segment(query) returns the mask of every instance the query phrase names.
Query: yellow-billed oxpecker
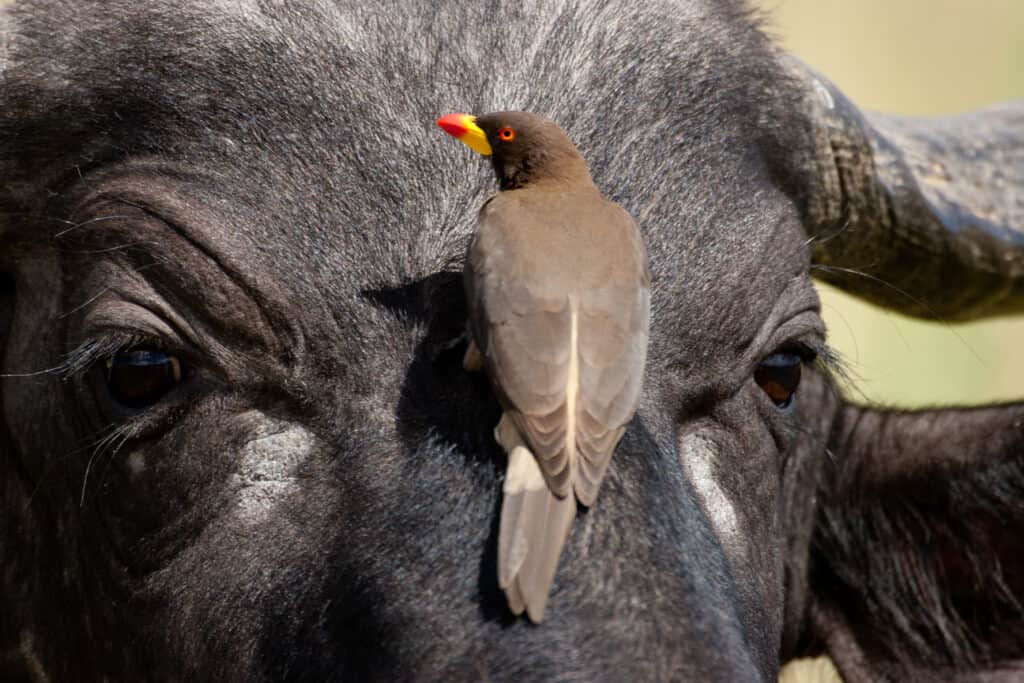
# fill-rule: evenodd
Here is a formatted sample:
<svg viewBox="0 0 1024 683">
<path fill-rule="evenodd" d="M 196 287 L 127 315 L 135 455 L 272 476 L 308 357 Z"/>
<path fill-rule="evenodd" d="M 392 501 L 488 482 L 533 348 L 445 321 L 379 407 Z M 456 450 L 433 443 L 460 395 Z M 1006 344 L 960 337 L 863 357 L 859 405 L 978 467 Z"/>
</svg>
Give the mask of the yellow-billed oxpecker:
<svg viewBox="0 0 1024 683">
<path fill-rule="evenodd" d="M 513 612 L 541 622 L 559 559 L 576 514 L 577 503 L 593 506 L 612 454 L 638 406 L 644 372 L 650 317 L 650 282 L 645 249 L 637 224 L 624 209 L 604 197 L 592 181 L 588 166 L 566 134 L 554 123 L 538 115 L 520 112 L 498 112 L 477 117 L 453 113 L 439 118 L 439 126 L 477 152 L 491 158 L 501 190 L 484 203 L 466 259 L 464 275 L 472 340 L 464 363 L 469 370 L 484 367 L 504 411 L 494 436 L 508 454 L 498 541 L 498 579 Z"/>
</svg>

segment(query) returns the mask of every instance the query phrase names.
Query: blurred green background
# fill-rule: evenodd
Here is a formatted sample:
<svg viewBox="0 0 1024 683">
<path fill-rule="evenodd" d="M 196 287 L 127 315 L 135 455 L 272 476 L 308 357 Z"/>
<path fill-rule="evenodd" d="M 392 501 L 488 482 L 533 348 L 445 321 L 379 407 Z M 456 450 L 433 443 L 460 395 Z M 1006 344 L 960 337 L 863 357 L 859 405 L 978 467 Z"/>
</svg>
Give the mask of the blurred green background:
<svg viewBox="0 0 1024 683">
<path fill-rule="evenodd" d="M 863 109 L 911 115 L 938 115 L 953 114 L 1024 96 L 1024 0 L 755 0 L 769 17 L 768 28 L 777 41 L 826 75 Z M 952 326 L 937 322 L 921 322 L 876 308 L 821 285 L 824 312 L 831 344 L 842 353 L 856 382 L 847 395 L 898 406 L 948 405 L 1024 398 L 1024 318 L 995 320 Z"/>
</svg>

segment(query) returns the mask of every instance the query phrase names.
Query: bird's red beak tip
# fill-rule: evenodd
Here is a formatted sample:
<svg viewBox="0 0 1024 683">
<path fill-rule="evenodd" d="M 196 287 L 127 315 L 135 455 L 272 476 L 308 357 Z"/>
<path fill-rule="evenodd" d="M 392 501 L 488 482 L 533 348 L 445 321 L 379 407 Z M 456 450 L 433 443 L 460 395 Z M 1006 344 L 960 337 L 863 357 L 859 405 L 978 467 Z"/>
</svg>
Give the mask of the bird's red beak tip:
<svg viewBox="0 0 1024 683">
<path fill-rule="evenodd" d="M 440 117 L 437 121 L 438 126 L 453 137 L 460 138 L 466 133 L 467 128 L 464 122 L 467 116 L 466 114 L 458 113 L 452 113 Z"/>
</svg>

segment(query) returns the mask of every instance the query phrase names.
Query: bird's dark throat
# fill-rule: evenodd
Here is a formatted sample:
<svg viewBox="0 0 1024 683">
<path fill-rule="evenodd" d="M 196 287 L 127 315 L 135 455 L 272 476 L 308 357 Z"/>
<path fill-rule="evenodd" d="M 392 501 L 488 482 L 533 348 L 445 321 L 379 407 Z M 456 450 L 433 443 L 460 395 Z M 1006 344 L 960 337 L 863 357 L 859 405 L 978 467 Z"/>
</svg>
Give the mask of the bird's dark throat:
<svg viewBox="0 0 1024 683">
<path fill-rule="evenodd" d="M 523 160 L 518 163 L 510 163 L 493 157 L 493 164 L 499 183 L 499 188 L 503 191 L 521 188 L 529 182 L 531 178 L 531 165 L 527 160 Z"/>
</svg>

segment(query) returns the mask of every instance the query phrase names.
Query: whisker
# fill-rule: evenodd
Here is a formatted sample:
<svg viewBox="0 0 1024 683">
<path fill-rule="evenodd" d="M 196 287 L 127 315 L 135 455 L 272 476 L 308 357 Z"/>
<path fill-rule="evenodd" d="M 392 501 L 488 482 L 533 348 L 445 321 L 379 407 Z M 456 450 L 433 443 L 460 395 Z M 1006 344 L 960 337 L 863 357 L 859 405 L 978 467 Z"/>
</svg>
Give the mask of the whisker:
<svg viewBox="0 0 1024 683">
<path fill-rule="evenodd" d="M 72 224 L 71 227 L 54 234 L 54 239 L 59 239 L 72 232 L 90 225 L 110 220 L 123 219 L 131 218 L 130 216 L 124 215 L 108 215 L 90 219 L 79 223 Z"/>
<path fill-rule="evenodd" d="M 127 429 L 122 426 L 116 428 L 99 442 L 88 460 L 85 472 L 83 478 L 80 500 L 80 507 L 84 506 L 84 502 L 88 480 L 94 462 L 98 456 L 106 455 L 110 446 L 119 438 L 121 442 L 109 452 L 111 460 L 127 441 L 130 435 Z"/>
<path fill-rule="evenodd" d="M 843 234 L 851 225 L 851 219 L 849 217 L 839 229 L 823 238 L 820 234 L 811 235 L 805 242 L 805 246 L 813 244 L 812 243 L 817 245 L 824 244 Z"/>
<path fill-rule="evenodd" d="M 110 433 L 118 428 L 118 425 L 111 423 L 106 426 L 95 433 L 94 436 L 99 437 L 61 455 L 50 459 L 44 465 L 40 476 L 27 500 L 23 509 L 27 510 L 42 487 L 57 465 L 64 463 L 69 459 L 91 448 L 94 448 L 105 439 L 108 438 Z"/>
<path fill-rule="evenodd" d="M 904 290 L 882 279 L 862 271 L 850 268 L 817 264 L 811 264 L 810 270 L 821 270 L 827 272 L 839 272 L 859 276 L 888 288 L 904 297 L 927 312 L 935 321 L 939 322 L 961 342 L 970 352 L 982 367 L 988 367 L 986 363 L 971 345 L 956 330 L 946 319 L 925 303 Z"/>
<path fill-rule="evenodd" d="M 57 374 L 63 370 L 63 363 L 56 366 L 42 370 L 32 372 L 20 373 L 6 373 L 0 374 L 0 378 L 24 378 L 33 377 L 51 374 Z"/>
<path fill-rule="evenodd" d="M 848 332 L 853 342 L 854 348 L 854 355 L 853 362 L 858 363 L 860 359 L 859 344 L 854 331 L 854 327 L 850 324 L 848 320 L 840 308 L 824 302 L 823 305 L 833 311 L 840 318 Z"/>
<path fill-rule="evenodd" d="M 865 402 L 870 402 L 860 385 L 864 381 L 862 376 L 854 372 L 850 362 L 840 353 L 830 345 L 825 345 L 818 353 L 818 358 L 815 365 L 829 380 L 827 384 L 827 389 L 832 397 L 838 401 L 844 402 L 848 399 L 843 395 L 844 391 L 851 392 Z"/>
<path fill-rule="evenodd" d="M 98 292 L 93 296 L 77 306 L 59 316 L 59 319 L 63 319 L 79 311 L 95 301 L 106 293 L 112 289 L 112 287 L 105 287 Z M 138 273 L 151 267 L 167 263 L 169 260 L 158 260 L 151 263 L 136 268 L 132 272 Z"/>
<path fill-rule="evenodd" d="M 71 226 L 76 225 L 73 221 L 55 216 L 44 214 L 40 214 L 24 212 L 20 212 L 0 211 L 0 216 L 11 218 L 17 218 L 28 219 L 36 221 L 48 221 L 65 224 Z"/>
<path fill-rule="evenodd" d="M 71 254 L 88 255 L 109 253 L 134 247 L 144 245 L 159 246 L 158 242 L 150 240 L 127 243 L 112 247 L 102 249 L 84 250 L 73 250 L 65 249 L 60 251 L 66 254 Z"/>
<path fill-rule="evenodd" d="M 110 452 L 104 464 L 102 473 L 101 471 L 98 487 L 102 488 L 105 481 L 111 465 L 119 454 L 121 450 L 132 436 L 129 432 L 122 435 L 119 443 Z"/>
<path fill-rule="evenodd" d="M 912 351 L 913 350 L 908 340 L 899 326 L 897 321 L 893 316 L 892 312 L 885 310 L 885 318 L 890 322 L 893 329 L 899 337 L 908 351 Z"/>
</svg>

